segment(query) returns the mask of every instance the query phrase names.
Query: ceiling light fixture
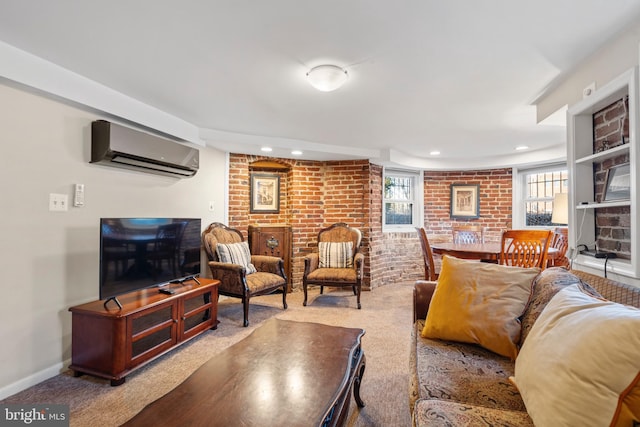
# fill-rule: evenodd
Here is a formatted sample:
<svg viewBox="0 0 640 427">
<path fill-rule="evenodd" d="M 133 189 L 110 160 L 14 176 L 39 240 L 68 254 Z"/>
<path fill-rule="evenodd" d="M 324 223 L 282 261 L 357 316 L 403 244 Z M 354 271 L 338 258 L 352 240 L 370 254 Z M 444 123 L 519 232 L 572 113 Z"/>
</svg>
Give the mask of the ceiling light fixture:
<svg viewBox="0 0 640 427">
<path fill-rule="evenodd" d="M 291 154 L 294 155 L 302 155 L 303 153 L 302 151 L 298 150 L 295 150 L 291 151 Z"/>
<path fill-rule="evenodd" d="M 347 71 L 340 67 L 333 65 L 321 65 L 313 68 L 307 73 L 307 77 L 311 85 L 319 91 L 328 92 L 333 91 L 341 87 L 345 83 L 348 78 L 348 74 Z"/>
<path fill-rule="evenodd" d="M 441 154 L 442 153 L 438 150 L 433 150 L 435 151 L 431 151 L 429 154 L 433 156 L 437 156 Z"/>
<path fill-rule="evenodd" d="M 266 152 L 271 152 L 272 150 L 272 148 L 270 147 L 263 147 L 262 146 L 261 151 Z"/>
<path fill-rule="evenodd" d="M 521 145 L 523 146 L 519 146 L 515 147 L 515 150 L 520 151 L 526 150 L 530 148 L 529 147 L 525 145 Z"/>
</svg>

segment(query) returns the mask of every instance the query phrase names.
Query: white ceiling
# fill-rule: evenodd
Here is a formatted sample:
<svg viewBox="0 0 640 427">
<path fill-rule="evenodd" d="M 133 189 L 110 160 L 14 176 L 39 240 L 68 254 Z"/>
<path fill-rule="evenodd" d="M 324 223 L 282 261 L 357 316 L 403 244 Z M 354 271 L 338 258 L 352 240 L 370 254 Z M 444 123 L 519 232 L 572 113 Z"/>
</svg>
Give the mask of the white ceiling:
<svg viewBox="0 0 640 427">
<path fill-rule="evenodd" d="M 369 158 L 376 161 L 430 168 L 492 167 L 546 161 L 565 156 L 565 127 L 537 124 L 533 100 L 607 41 L 640 18 L 640 0 L 395 0 L 268 0 L 180 0 L 97 1 L 93 0 L 0 0 L 0 41 L 35 55 L 195 125 L 207 144 L 227 151 L 258 154 L 261 145 L 272 145 L 274 157 L 291 157 L 291 148 L 302 149 L 304 159 Z M 330 94 L 314 90 L 305 80 L 307 70 L 324 62 L 346 67 L 350 77 L 346 85 Z M 513 151 L 520 144 L 531 148 L 524 154 Z M 442 153 L 437 159 L 429 154 L 435 149 Z"/>
</svg>

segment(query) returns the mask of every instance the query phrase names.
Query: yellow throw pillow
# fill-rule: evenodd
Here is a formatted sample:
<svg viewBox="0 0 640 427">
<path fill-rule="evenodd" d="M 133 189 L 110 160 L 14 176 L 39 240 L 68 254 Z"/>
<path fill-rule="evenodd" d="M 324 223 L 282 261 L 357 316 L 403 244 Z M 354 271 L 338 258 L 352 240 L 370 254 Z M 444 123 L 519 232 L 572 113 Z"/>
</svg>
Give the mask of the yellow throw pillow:
<svg viewBox="0 0 640 427">
<path fill-rule="evenodd" d="M 478 344 L 485 348 L 503 356 L 515 359 L 518 351 L 517 344 L 522 330 L 518 318 L 523 312 L 531 292 L 532 282 L 540 272 L 540 268 L 520 268 L 460 259 L 444 255 L 437 286 L 431 301 L 422 333 L 422 337 Z"/>
<path fill-rule="evenodd" d="M 530 332 L 515 363 L 515 380 L 528 412 L 536 426 L 632 426 L 632 420 L 638 423 L 640 414 L 640 310 L 635 308 L 596 298 L 585 294 L 574 284 L 556 294 L 541 313 Z"/>
</svg>

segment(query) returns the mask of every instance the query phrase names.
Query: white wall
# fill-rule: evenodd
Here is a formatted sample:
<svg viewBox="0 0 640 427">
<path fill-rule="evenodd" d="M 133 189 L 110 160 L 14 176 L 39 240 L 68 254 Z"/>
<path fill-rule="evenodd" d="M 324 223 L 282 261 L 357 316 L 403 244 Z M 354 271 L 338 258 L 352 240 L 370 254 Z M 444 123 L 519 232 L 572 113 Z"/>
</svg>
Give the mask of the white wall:
<svg viewBox="0 0 640 427">
<path fill-rule="evenodd" d="M 0 208 L 2 221 L 0 248 L 0 288 L 2 292 L 0 315 L 0 342 L 4 343 L 0 351 L 0 399 L 65 370 L 71 358 L 71 317 L 68 307 L 98 298 L 99 240 L 99 217 L 201 217 L 203 227 L 214 221 L 224 222 L 225 198 L 226 154 L 210 148 L 200 148 L 200 169 L 194 178 L 178 179 L 90 164 L 90 123 L 101 116 L 10 86 L 0 84 Z M 85 183 L 85 207 L 70 207 L 68 212 L 49 212 L 48 207 L 49 193 L 67 193 L 72 201 L 73 183 Z M 209 200 L 214 202 L 215 210 L 209 212 Z"/>
<path fill-rule="evenodd" d="M 585 60 L 574 70 L 568 73 L 557 83 L 551 87 L 534 102 L 537 109 L 537 118 L 540 122 L 564 106 L 571 106 L 583 99 L 583 89 L 592 83 L 596 83 L 596 89 L 606 84 L 631 68 L 638 65 L 638 48 L 640 41 L 640 23 L 636 23 L 628 28 L 624 29 L 618 36 L 604 45 L 596 52 Z"/>
</svg>

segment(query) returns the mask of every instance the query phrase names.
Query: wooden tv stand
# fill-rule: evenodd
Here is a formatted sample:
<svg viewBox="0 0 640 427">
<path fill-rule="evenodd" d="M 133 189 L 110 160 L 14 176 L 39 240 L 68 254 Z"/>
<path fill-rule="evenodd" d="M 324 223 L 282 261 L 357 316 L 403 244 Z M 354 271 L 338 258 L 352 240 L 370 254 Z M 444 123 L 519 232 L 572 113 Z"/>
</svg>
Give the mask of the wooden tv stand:
<svg viewBox="0 0 640 427">
<path fill-rule="evenodd" d="M 145 289 L 118 296 L 122 309 L 114 302 L 95 301 L 69 308 L 72 314 L 72 363 L 70 367 L 76 376 L 88 374 L 111 380 L 111 385 L 116 386 L 125 382 L 126 375 L 138 368 L 209 329 L 217 329 L 218 280 L 198 278 L 199 285 L 195 281 L 166 285 L 176 292 L 170 295 L 161 293 L 157 287 Z"/>
</svg>

